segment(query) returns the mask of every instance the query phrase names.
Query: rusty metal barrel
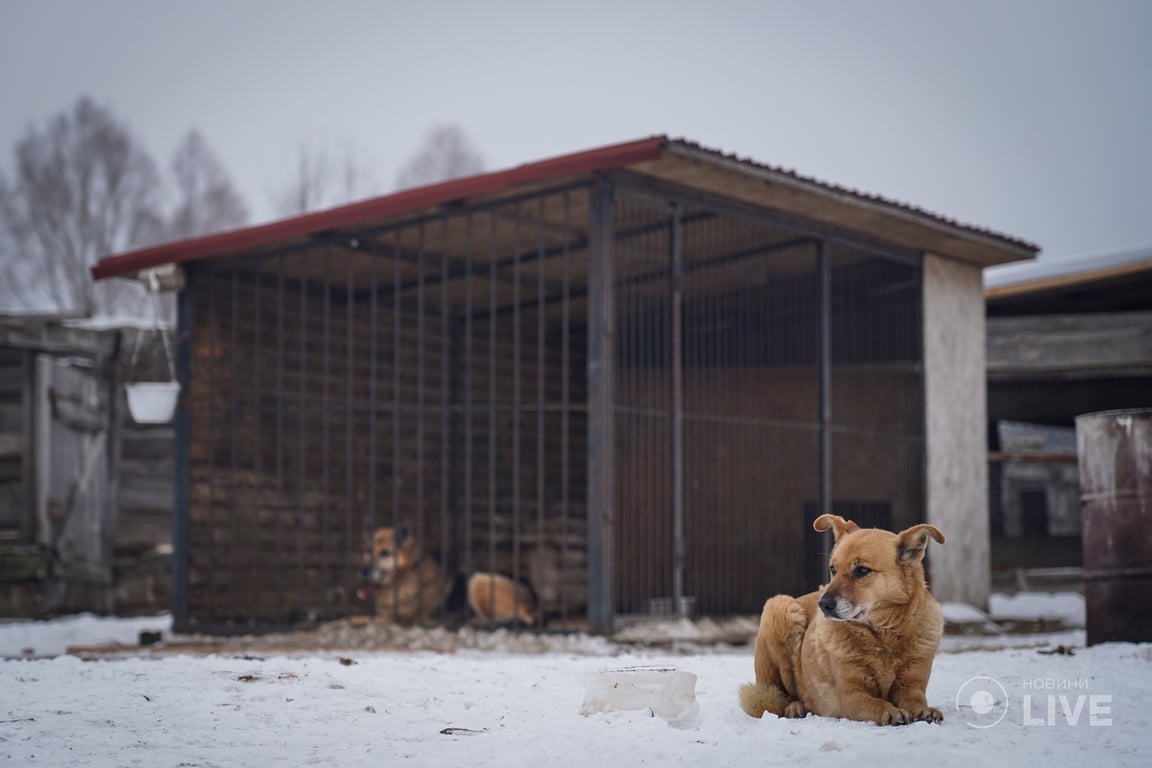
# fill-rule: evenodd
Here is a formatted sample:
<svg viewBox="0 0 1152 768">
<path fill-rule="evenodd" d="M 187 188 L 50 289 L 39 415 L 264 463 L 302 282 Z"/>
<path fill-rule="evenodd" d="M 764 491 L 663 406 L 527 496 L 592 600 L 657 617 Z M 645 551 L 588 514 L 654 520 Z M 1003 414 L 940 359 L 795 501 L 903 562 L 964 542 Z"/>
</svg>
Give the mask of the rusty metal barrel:
<svg viewBox="0 0 1152 768">
<path fill-rule="evenodd" d="M 1111 641 L 1152 641 L 1152 412 L 1151 408 L 1090 413 L 1076 417 L 1076 427 L 1082 508 L 1082 537 L 1088 645 Z"/>
</svg>

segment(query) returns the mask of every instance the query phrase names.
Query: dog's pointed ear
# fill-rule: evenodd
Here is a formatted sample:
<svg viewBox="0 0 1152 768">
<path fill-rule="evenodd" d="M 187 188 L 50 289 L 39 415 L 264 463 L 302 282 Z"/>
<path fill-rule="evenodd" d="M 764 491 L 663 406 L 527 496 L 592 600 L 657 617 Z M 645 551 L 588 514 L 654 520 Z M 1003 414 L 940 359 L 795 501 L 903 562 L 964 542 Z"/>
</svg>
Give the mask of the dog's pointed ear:
<svg viewBox="0 0 1152 768">
<path fill-rule="evenodd" d="M 396 524 L 394 537 L 395 545 L 398 548 L 404 545 L 411 535 L 411 530 L 407 521 L 402 521 Z"/>
<path fill-rule="evenodd" d="M 831 528 L 834 533 L 834 541 L 838 541 L 845 534 L 850 533 L 859 529 L 853 521 L 847 520 L 840 516 L 829 514 L 824 514 L 817 518 L 813 524 L 813 528 L 818 532 L 823 532 Z"/>
<path fill-rule="evenodd" d="M 945 543 L 945 537 L 941 531 L 931 524 L 919 524 L 899 532 L 897 544 L 900 562 L 920 562 L 924 557 L 929 536 L 941 544 Z"/>
</svg>

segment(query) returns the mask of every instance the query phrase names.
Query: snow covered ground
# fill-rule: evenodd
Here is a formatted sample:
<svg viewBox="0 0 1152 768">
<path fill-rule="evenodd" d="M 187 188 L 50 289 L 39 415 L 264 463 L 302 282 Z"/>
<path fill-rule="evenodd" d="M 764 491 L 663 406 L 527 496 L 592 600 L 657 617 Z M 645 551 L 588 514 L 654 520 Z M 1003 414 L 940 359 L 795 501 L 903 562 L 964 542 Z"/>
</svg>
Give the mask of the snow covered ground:
<svg viewBox="0 0 1152 768">
<path fill-rule="evenodd" d="M 556 638 L 538 643 L 539 653 L 512 652 L 526 646 L 507 636 L 492 636 L 484 651 L 464 647 L 453 652 L 312 650 L 302 653 L 221 652 L 210 655 L 170 654 L 87 661 L 68 655 L 0 660 L 0 763 L 18 766 L 367 766 L 418 765 L 436 766 L 745 765 L 897 765 L 914 761 L 938 768 L 1013 765 L 1148 765 L 1152 754 L 1152 645 L 1110 644 L 1084 649 L 1082 631 L 1046 636 L 948 638 L 935 664 L 927 698 L 945 712 L 946 722 L 891 728 L 813 717 L 798 721 L 747 718 L 736 705 L 736 688 L 752 677 L 751 647 L 721 647 L 687 654 L 629 648 L 594 638 Z M 674 726 L 646 711 L 619 711 L 582 716 L 582 673 L 656 663 L 695 673 L 699 716 Z M 166 629 L 167 618 L 113 620 L 78 617 L 50 622 L 0 624 L 0 656 L 52 656 L 71 643 L 134 642 L 140 629 Z"/>
<path fill-rule="evenodd" d="M 989 596 L 989 614 L 996 619 L 1029 619 L 1056 620 L 1072 626 L 1083 627 L 1085 622 L 1086 610 L 1084 597 L 1078 593 L 1062 592 L 1051 593 L 1037 592 L 1024 592 L 1026 593 L 1006 594 L 995 593 Z"/>
<path fill-rule="evenodd" d="M 168 632 L 172 626 L 168 615 L 152 617 L 115 618 L 98 617 L 91 614 L 81 614 L 48 621 L 15 621 L 0 623 L 0 658 L 33 657 L 49 657 L 64 654 L 69 646 L 118 644 L 137 645 L 140 631 L 157 631 Z"/>
</svg>

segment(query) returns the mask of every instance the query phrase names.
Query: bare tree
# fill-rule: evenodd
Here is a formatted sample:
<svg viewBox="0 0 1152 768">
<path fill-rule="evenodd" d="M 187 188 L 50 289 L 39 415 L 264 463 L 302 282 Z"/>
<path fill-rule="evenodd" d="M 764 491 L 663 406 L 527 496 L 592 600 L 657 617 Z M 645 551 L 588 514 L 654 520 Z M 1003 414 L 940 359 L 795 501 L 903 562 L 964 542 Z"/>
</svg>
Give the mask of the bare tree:
<svg viewBox="0 0 1152 768">
<path fill-rule="evenodd" d="M 285 216 L 292 216 L 353 201 L 376 193 L 377 187 L 370 174 L 365 169 L 368 165 L 360 159 L 357 153 L 347 147 L 340 149 L 325 149 L 301 144 L 297 149 L 294 175 L 284 187 L 273 195 L 273 204 L 278 213 Z"/>
<path fill-rule="evenodd" d="M 31 125 L 14 149 L 15 167 L 11 180 L 0 171 L 0 225 L 7 254 L 0 267 L 0 275 L 24 309 L 51 309 L 89 314 L 113 309 L 124 297 L 124 284 L 93 284 L 87 269 L 98 257 L 128 248 L 138 240 L 143 226 L 157 215 L 153 207 L 160 181 L 154 165 L 124 125 L 105 108 L 84 96 L 68 111 L 56 116 L 42 129 Z"/>
<path fill-rule="evenodd" d="M 69 111 L 54 117 L 43 131 L 31 126 L 15 148 L 15 170 L 11 181 L 0 171 L 0 279 L 14 290 L 5 302 L 10 308 L 62 311 L 84 314 L 141 314 L 144 292 L 132 281 L 114 280 L 94 284 L 87 268 L 102 256 L 130 249 L 241 226 L 247 222 L 247 209 L 222 165 L 198 131 L 190 131 L 172 156 L 170 181 L 161 178 L 147 153 L 110 111 L 85 96 Z M 169 181 L 171 210 L 161 204 L 167 190 L 164 181 Z"/>
<path fill-rule="evenodd" d="M 406 162 L 397 176 L 396 184 L 397 190 L 426 185 L 483 172 L 484 162 L 481 154 L 459 125 L 440 125 L 432 128 L 426 135 L 421 149 Z"/>
<path fill-rule="evenodd" d="M 166 215 L 154 208 L 143 214 L 134 246 L 139 247 L 191 238 L 240 227 L 248 222 L 247 206 L 234 187 L 224 166 L 199 132 L 193 129 L 188 132 L 174 153 L 170 165 L 170 198 L 174 200 Z M 172 320 L 175 312 L 174 296 L 165 294 L 147 311 Z"/>
<path fill-rule="evenodd" d="M 171 167 L 176 203 L 167 218 L 166 234 L 170 240 L 184 239 L 242 226 L 248 222 L 247 207 L 234 187 L 226 170 L 199 132 L 191 130 L 174 153 Z"/>
</svg>

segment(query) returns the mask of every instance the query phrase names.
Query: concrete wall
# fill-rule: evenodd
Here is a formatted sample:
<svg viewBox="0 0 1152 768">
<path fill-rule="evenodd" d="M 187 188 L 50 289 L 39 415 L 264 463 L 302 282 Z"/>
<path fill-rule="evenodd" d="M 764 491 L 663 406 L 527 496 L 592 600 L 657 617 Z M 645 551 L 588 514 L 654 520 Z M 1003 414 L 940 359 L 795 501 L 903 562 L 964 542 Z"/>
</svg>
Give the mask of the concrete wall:
<svg viewBox="0 0 1152 768">
<path fill-rule="evenodd" d="M 960 601 L 985 608 L 990 586 L 990 544 L 987 506 L 988 486 L 986 435 L 985 343 L 983 286 L 981 268 L 930 255 L 925 256 L 923 282 L 927 482 L 927 522 L 938 526 L 948 539 L 946 545 L 929 545 L 928 564 L 933 591 L 940 601 Z"/>
</svg>

